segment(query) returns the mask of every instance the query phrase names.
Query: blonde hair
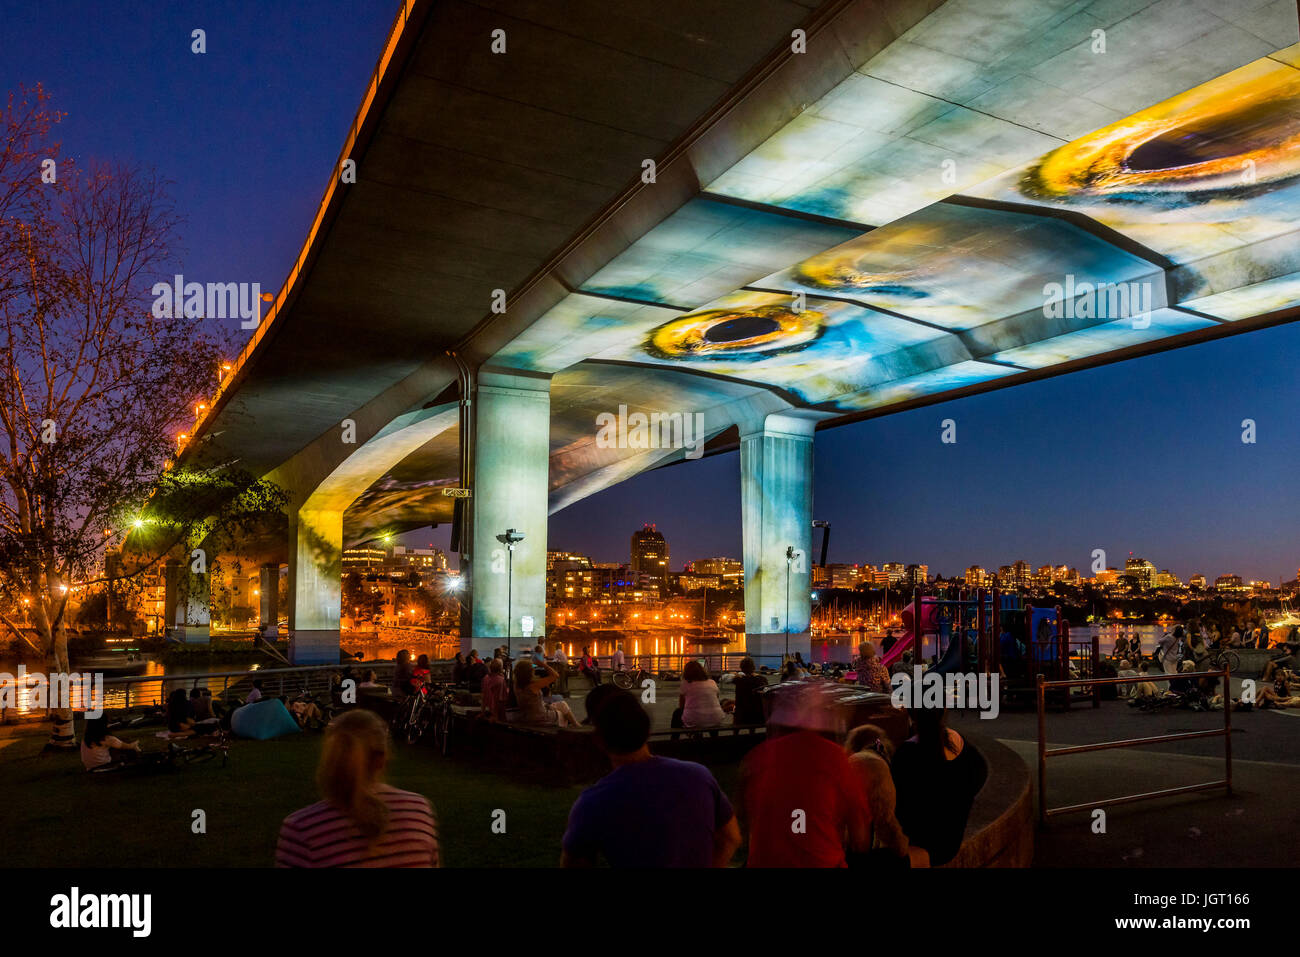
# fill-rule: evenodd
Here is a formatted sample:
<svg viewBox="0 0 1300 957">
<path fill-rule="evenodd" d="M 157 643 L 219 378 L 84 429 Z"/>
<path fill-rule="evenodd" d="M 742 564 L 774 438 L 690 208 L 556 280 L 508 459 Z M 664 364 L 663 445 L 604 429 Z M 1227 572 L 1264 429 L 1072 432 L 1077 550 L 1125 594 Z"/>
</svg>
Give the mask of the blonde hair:
<svg viewBox="0 0 1300 957">
<path fill-rule="evenodd" d="M 371 711 L 356 708 L 332 720 L 326 730 L 317 776 L 318 786 L 325 800 L 349 817 L 366 837 L 373 840 L 385 830 L 388 822 L 388 808 L 376 792 L 380 771 L 388 753 L 388 733 L 385 724 Z"/>
</svg>

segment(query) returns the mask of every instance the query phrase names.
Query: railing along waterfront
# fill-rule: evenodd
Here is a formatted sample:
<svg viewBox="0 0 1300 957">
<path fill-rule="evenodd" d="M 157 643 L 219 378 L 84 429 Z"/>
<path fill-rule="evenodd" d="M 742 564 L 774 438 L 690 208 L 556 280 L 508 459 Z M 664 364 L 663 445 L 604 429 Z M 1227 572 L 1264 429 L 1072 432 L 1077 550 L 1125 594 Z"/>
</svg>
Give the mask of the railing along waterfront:
<svg viewBox="0 0 1300 957">
<path fill-rule="evenodd" d="M 1049 817 L 1078 811 L 1125 804 L 1155 798 L 1214 789 L 1224 787 L 1228 795 L 1232 795 L 1231 749 L 1231 717 L 1230 670 L 1226 668 L 1220 671 L 1150 674 L 1128 678 L 1100 678 L 1047 681 L 1041 673 L 1037 676 L 1036 696 L 1038 737 L 1038 815 L 1040 825 L 1045 825 Z M 1222 729 L 1167 734 L 1054 748 L 1046 747 L 1045 701 L 1047 690 L 1088 685 L 1096 687 L 1102 685 L 1136 684 L 1146 681 L 1168 681 L 1176 679 L 1197 679 L 1212 676 L 1222 680 L 1222 689 L 1224 724 Z M 1048 806 L 1046 758 L 1118 748 L 1145 746 L 1169 742 L 1220 736 L 1224 738 L 1224 777 L 1218 780 L 1151 791 L 1054 808 Z"/>
</svg>

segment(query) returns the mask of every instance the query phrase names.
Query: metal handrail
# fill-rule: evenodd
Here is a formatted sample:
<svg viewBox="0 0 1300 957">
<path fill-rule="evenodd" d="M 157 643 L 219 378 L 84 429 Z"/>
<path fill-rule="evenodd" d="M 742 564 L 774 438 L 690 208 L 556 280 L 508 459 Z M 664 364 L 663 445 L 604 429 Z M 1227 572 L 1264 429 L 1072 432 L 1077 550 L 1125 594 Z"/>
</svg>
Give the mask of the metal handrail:
<svg viewBox="0 0 1300 957">
<path fill-rule="evenodd" d="M 1036 695 L 1038 735 L 1038 816 L 1040 826 L 1045 826 L 1049 817 L 1084 810 L 1126 804 L 1148 799 L 1215 789 L 1223 786 L 1228 796 L 1232 795 L 1231 749 L 1231 719 L 1230 670 L 1226 667 L 1218 671 L 1149 674 L 1133 677 L 1076 679 L 1047 681 L 1041 673 L 1037 674 Z M 1097 689 L 1102 685 L 1134 684 L 1149 681 L 1202 678 L 1215 677 L 1223 680 L 1224 727 L 1220 730 L 1175 733 L 1048 749 L 1046 745 L 1046 691 L 1050 688 L 1070 688 L 1088 684 Z M 1225 776 L 1219 780 L 1156 790 L 1096 801 L 1053 808 L 1047 805 L 1046 758 L 1118 748 L 1141 746 L 1177 741 L 1218 736 L 1224 737 Z"/>
</svg>

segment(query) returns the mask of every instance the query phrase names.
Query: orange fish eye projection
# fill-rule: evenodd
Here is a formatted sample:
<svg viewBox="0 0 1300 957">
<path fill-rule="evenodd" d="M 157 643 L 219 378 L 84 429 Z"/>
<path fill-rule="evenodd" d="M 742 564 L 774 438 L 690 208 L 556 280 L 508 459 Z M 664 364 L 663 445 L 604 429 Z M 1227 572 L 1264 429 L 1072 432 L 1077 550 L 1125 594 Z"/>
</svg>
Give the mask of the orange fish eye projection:
<svg viewBox="0 0 1300 957">
<path fill-rule="evenodd" d="M 712 309 L 690 314 L 664 324 L 651 332 L 646 343 L 647 352 L 659 359 L 760 359 L 803 349 L 813 343 L 824 331 L 826 316 L 812 309 L 795 310 L 788 305 L 764 305 L 742 310 Z"/>
<path fill-rule="evenodd" d="M 1019 185 L 1023 194 L 1043 200 L 1102 199 L 1163 202 L 1171 207 L 1205 202 L 1229 193 L 1240 196 L 1270 191 L 1300 179 L 1300 77 L 1294 69 L 1277 68 L 1264 75 L 1238 76 L 1210 83 L 1056 149 L 1026 172 Z"/>
</svg>

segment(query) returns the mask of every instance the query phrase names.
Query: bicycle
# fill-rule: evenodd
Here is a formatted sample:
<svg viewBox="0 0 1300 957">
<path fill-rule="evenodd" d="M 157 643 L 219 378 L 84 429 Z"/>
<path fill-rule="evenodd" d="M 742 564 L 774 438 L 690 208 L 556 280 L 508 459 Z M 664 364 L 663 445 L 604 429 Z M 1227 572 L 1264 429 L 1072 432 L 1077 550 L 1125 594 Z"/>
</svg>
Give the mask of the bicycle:
<svg viewBox="0 0 1300 957">
<path fill-rule="evenodd" d="M 1212 653 L 1208 660 L 1209 670 L 1222 670 L 1226 668 L 1230 674 L 1240 667 L 1240 656 L 1235 652 L 1224 648 Z"/>
<path fill-rule="evenodd" d="M 429 728 L 432 732 L 435 747 L 443 756 L 447 753 L 453 715 L 451 695 L 441 686 L 435 686 L 430 695 L 426 708 L 429 714 Z"/>
<path fill-rule="evenodd" d="M 169 742 L 165 760 L 174 767 L 178 762 L 182 765 L 205 763 L 220 756 L 223 769 L 228 763 L 230 744 L 230 736 L 223 730 L 219 730 L 215 736 L 216 740 L 206 742 L 196 747 L 184 747 L 174 742 Z"/>
<path fill-rule="evenodd" d="M 634 688 L 640 688 L 645 680 L 658 681 L 662 678 L 641 667 L 633 669 L 613 672 L 611 678 L 613 684 L 623 690 L 630 690 Z"/>
<path fill-rule="evenodd" d="M 393 717 L 392 728 L 395 736 L 409 744 L 414 744 L 422 738 L 429 729 L 433 715 L 429 707 L 431 694 L 431 690 L 428 685 L 423 685 L 408 696 L 401 704 Z"/>
</svg>

